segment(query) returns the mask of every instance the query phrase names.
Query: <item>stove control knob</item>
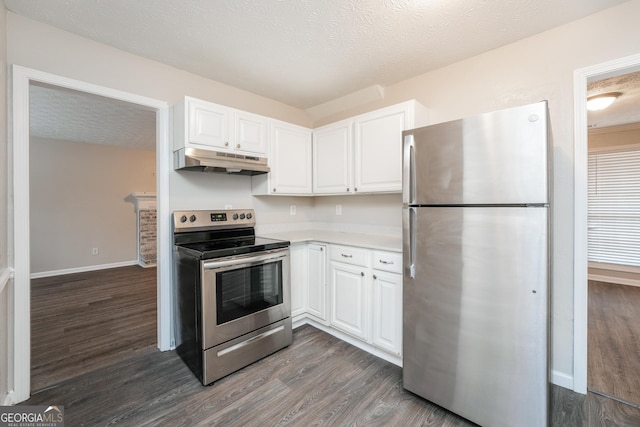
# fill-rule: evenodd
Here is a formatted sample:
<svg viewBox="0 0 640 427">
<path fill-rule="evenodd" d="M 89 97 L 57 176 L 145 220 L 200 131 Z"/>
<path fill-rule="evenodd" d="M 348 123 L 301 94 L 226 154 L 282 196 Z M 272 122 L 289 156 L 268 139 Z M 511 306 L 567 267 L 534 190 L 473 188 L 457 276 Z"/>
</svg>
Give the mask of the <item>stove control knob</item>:
<svg viewBox="0 0 640 427">
<path fill-rule="evenodd" d="M 247 219 L 251 219 L 252 218 L 252 214 L 251 213 L 247 213 L 246 216 Z"/>
<path fill-rule="evenodd" d="M 243 213 L 240 214 L 240 218 L 241 220 L 245 219 L 245 214 Z"/>
<path fill-rule="evenodd" d="M 189 218 L 190 223 L 191 222 L 195 222 L 196 218 L 196 216 L 195 215 L 191 215 Z"/>
<path fill-rule="evenodd" d="M 180 218 L 180 222 L 183 223 L 185 223 L 187 221 L 187 217 L 186 215 L 182 215 Z"/>
<path fill-rule="evenodd" d="M 238 215 L 237 213 L 234 213 L 232 217 L 234 219 L 232 220 L 237 220 L 239 216 Z"/>
</svg>

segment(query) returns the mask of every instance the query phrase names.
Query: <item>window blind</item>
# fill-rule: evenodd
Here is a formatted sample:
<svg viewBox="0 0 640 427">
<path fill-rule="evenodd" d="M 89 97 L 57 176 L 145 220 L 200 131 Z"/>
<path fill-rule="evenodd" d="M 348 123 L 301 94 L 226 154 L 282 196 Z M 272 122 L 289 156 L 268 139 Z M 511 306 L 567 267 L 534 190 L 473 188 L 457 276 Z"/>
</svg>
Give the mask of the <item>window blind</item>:
<svg viewBox="0 0 640 427">
<path fill-rule="evenodd" d="M 640 150 L 610 153 L 596 153 L 588 155 L 588 261 L 634 266 L 640 266 Z"/>
</svg>

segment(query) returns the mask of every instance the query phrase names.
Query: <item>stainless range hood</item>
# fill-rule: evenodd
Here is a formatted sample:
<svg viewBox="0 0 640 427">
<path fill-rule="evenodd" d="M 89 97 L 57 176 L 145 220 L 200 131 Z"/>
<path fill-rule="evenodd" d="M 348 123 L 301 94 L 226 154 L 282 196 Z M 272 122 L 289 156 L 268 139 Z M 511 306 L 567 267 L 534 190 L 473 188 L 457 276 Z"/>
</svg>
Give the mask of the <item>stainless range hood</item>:
<svg viewBox="0 0 640 427">
<path fill-rule="evenodd" d="M 245 175 L 255 175 L 269 173 L 268 158 L 230 153 L 189 148 L 183 148 L 174 152 L 174 170 L 184 170 L 221 173 Z"/>
</svg>

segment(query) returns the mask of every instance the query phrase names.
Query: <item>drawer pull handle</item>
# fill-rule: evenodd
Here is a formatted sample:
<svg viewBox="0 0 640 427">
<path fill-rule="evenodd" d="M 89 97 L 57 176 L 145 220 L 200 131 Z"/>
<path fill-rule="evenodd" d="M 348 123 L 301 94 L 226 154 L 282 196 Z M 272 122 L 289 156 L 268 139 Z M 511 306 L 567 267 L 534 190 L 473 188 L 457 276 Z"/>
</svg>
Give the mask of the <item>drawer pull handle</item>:
<svg viewBox="0 0 640 427">
<path fill-rule="evenodd" d="M 382 264 L 392 265 L 395 263 L 392 261 L 386 261 L 381 259 L 378 261 Z"/>
<path fill-rule="evenodd" d="M 344 254 L 342 252 L 341 256 L 347 258 L 351 258 L 354 256 L 352 255 L 348 254 L 350 255 Z"/>
</svg>

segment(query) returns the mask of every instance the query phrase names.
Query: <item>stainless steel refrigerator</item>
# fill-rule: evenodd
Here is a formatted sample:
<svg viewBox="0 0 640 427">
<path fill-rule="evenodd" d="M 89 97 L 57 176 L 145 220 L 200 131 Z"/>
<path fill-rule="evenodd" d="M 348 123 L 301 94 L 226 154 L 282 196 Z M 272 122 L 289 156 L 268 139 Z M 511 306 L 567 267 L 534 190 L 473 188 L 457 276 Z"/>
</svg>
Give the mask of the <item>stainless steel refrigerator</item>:
<svg viewBox="0 0 640 427">
<path fill-rule="evenodd" d="M 546 426 L 548 422 L 548 307 L 550 247 L 549 178 L 550 162 L 547 103 L 543 102 L 499 111 L 403 132 L 403 264 L 403 382 L 406 389 L 482 426 Z"/>
</svg>

